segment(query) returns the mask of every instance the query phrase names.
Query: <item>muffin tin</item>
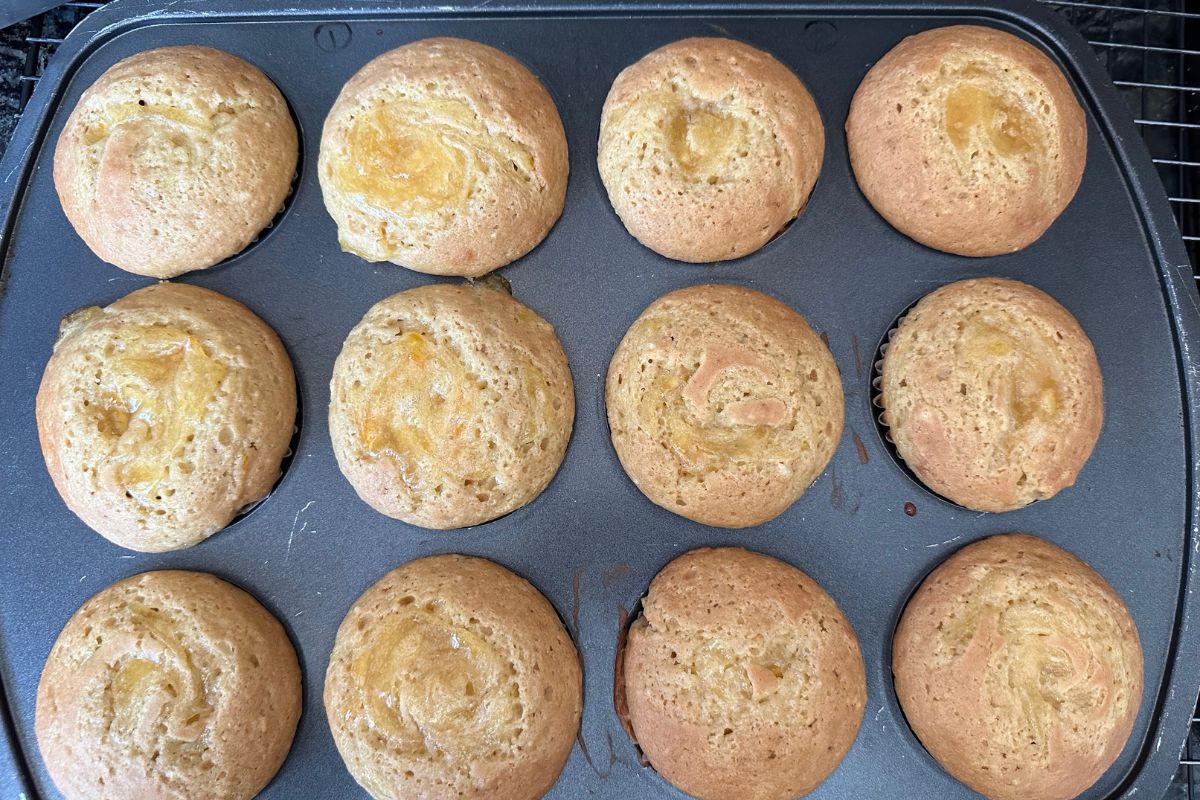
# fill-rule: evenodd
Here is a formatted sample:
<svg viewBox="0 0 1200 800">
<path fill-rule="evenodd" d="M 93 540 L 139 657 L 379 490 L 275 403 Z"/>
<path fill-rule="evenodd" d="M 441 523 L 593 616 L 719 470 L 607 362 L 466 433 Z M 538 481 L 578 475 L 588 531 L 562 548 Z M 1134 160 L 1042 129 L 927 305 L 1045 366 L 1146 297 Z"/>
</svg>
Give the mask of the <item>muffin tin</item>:
<svg viewBox="0 0 1200 800">
<path fill-rule="evenodd" d="M 39 672 L 59 629 L 86 598 L 123 576 L 158 567 L 208 570 L 249 590 L 283 621 L 298 648 L 305 677 L 305 709 L 292 752 L 263 798 L 361 798 L 334 749 L 321 701 L 324 672 L 338 624 L 354 599 L 387 570 L 414 557 L 448 551 L 490 557 L 531 580 L 556 606 L 579 646 L 585 670 L 585 711 L 579 743 L 551 797 L 681 797 L 639 759 L 613 712 L 612 675 L 619 628 L 655 573 L 676 555 L 701 545 L 738 544 L 782 558 L 817 579 L 840 604 L 858 633 L 866 663 L 869 698 L 863 728 L 845 761 L 813 797 L 973 796 L 933 763 L 906 726 L 892 690 L 889 652 L 893 628 L 911 590 L 956 547 L 993 533 L 1023 530 L 1043 536 L 1087 560 L 1119 590 L 1139 626 L 1146 655 L 1147 688 L 1134 733 L 1119 760 L 1087 797 L 1159 796 L 1173 770 L 1200 680 L 1197 584 L 1196 407 L 1200 305 L 1168 204 L 1126 109 L 1083 40 L 1062 21 L 1032 4 L 960 2 L 617 4 L 439 0 L 437 5 L 297 0 L 282 11 L 266 0 L 157 3 L 123 0 L 93 14 L 70 36 L 46 72 L 0 169 L 0 197 L 5 213 L 0 321 L 0 521 L 0 667 L 6 722 L 0 734 L 0 796 L 55 797 L 33 739 L 34 701 Z M 72 232 L 50 180 L 53 144 L 78 95 L 116 59 L 150 47 L 184 42 L 218 46 L 256 63 L 280 86 L 299 123 L 303 163 L 294 197 L 270 234 L 225 264 L 181 278 L 240 299 L 278 331 L 295 362 L 304 411 L 293 460 L 270 498 L 226 530 L 192 549 L 162 555 L 125 552 L 89 530 L 63 506 L 41 462 L 33 400 L 62 315 L 82 305 L 105 304 L 151 281 L 101 263 Z M 528 65 L 553 94 L 567 130 L 572 171 L 563 217 L 540 247 L 503 271 L 518 298 L 554 323 L 571 363 L 577 396 L 576 428 L 563 467 L 541 498 L 498 521 L 454 533 L 421 530 L 384 518 L 359 501 L 336 467 L 325 421 L 329 375 L 344 336 L 377 299 L 435 279 L 340 252 L 313 171 L 322 121 L 343 82 L 370 58 L 403 43 L 432 35 L 458 35 L 496 45 Z M 630 323 L 656 297 L 680 286 L 713 281 L 748 285 L 787 301 L 828 337 L 846 389 L 846 431 L 829 469 L 787 513 L 762 527 L 738 531 L 707 528 L 655 507 L 625 477 L 609 442 L 602 397 L 607 361 Z M 1078 196 L 1043 238 L 1019 254 L 969 260 L 925 249 L 892 230 L 861 197 L 850 170 L 842 127 L 853 92 L 870 65 L 908 33 L 960 21 L 994 25 L 1035 41 L 1062 65 L 1089 114 L 1088 164 Z M 897 317 L 917 299 L 943 283 L 989 273 L 1027 281 L 1049 292 L 1074 314 L 1094 341 L 1105 380 L 1107 419 L 1097 447 L 1074 489 L 1002 516 L 970 513 L 930 494 L 897 464 L 876 429 L 870 379 L 876 346 Z M 703 266 L 669 262 L 633 241 L 610 208 L 594 164 L 600 109 L 612 80 L 622 68 L 661 44 L 695 34 L 730 36 L 768 50 L 797 72 L 814 95 L 826 124 L 827 150 L 821 178 L 801 218 L 765 248 L 739 261 Z"/>
</svg>

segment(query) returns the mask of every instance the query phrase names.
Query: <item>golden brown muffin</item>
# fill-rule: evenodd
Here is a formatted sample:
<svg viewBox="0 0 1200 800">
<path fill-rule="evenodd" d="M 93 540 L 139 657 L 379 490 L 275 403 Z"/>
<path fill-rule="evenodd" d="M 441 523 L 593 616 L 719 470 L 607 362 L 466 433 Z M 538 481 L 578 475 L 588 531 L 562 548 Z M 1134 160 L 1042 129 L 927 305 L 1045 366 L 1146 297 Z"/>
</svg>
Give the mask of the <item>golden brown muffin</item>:
<svg viewBox="0 0 1200 800">
<path fill-rule="evenodd" d="M 247 800 L 263 789 L 282 765 L 290 747 L 301 710 L 301 675 L 294 650 L 280 623 L 249 594 L 207 573 L 178 571 L 147 572 L 113 584 L 90 599 L 67 623 L 48 657 L 37 692 L 36 731 L 38 744 L 52 780 L 68 800 Z"/>
<path fill-rule="evenodd" d="M 567 145 L 563 126 L 551 97 L 532 73 L 509 55 L 481 43 L 453 38 L 431 38 L 405 45 L 373 59 L 344 85 L 324 124 L 317 169 L 326 207 L 337 225 L 341 248 L 372 262 L 386 261 L 421 272 L 443 275 L 478 276 L 522 257 L 543 240 L 563 210 L 568 174 Z"/>
<path fill-rule="evenodd" d="M 1136 628 L 1120 597 L 1104 579 L 1075 556 L 1039 538 L 1022 534 L 994 536 L 963 548 L 939 566 L 922 583 L 904 611 L 892 644 L 896 692 L 907 720 L 930 754 L 955 778 L 992 800 L 1065 800 L 1076 797 L 1094 783 L 1118 757 L 1133 727 L 1143 691 L 1143 657 Z"/>
<path fill-rule="evenodd" d="M 643 602 L 643 611 L 628 633 L 623 670 L 629 716 L 636 740 L 654 768 L 679 789 L 703 800 L 788 800 L 810 792 L 836 768 L 858 735 L 866 699 L 864 666 L 855 633 L 833 599 L 803 572 L 778 560 L 738 548 L 702 548 L 675 559 L 655 577 Z"/>
<path fill-rule="evenodd" d="M 764 523 L 785 511 L 823 471 L 837 447 L 843 429 L 843 393 L 839 371 L 828 348 L 803 317 L 779 301 L 756 291 L 729 285 L 701 285 L 668 293 L 651 304 L 629 329 L 612 358 L 606 382 L 606 405 L 613 444 L 626 473 L 652 502 L 695 521 L 722 527 L 746 527 Z"/>
<path fill-rule="evenodd" d="M 603 107 L 598 152 L 599 171 L 613 207 L 631 234 L 646 246 L 667 257 L 688 262 L 708 262 L 738 258 L 759 249 L 800 214 L 816 182 L 824 156 L 824 125 L 811 95 L 795 74 L 772 56 L 740 42 L 718 38 L 690 38 L 661 47 L 624 70 L 614 82 Z"/>
<path fill-rule="evenodd" d="M 926 296 L 905 316 L 886 349 L 882 365 L 881 397 L 884 420 L 901 458 L 929 488 L 951 501 L 978 511 L 1007 511 L 1047 498 L 1072 485 L 1092 452 L 1103 422 L 1103 391 L 1101 374 L 1091 342 L 1070 313 L 1044 292 L 1026 284 L 1001 278 L 979 278 L 949 284 Z"/>
<path fill-rule="evenodd" d="M 65 317 L 37 395 L 37 422 L 43 455 L 54 484 L 68 507 L 99 534 L 124 547 L 142 551 L 166 551 L 193 545 L 226 526 L 242 509 L 266 496 L 280 475 L 282 462 L 295 428 L 296 388 L 292 365 L 275 332 L 243 305 L 215 292 L 190 285 L 162 283 L 137 290 L 105 308 L 88 307 Z"/>
<path fill-rule="evenodd" d="M 54 181 L 64 212 L 76 231 L 98 257 L 128 271 L 164 279 L 210 266 L 241 251 L 267 226 L 282 207 L 296 170 L 298 151 L 297 133 L 286 102 L 276 87 L 258 68 L 226 52 L 199 46 L 175 46 L 146 51 L 117 62 L 83 93 L 59 137 L 54 158 Z"/>
<path fill-rule="evenodd" d="M 489 561 L 456 554 L 414 560 L 388 573 L 356 601 L 339 628 L 326 677 L 324 700 L 334 740 L 353 778 L 377 800 L 479 798 L 490 800 L 533 800 L 552 788 L 568 757 L 581 723 L 582 679 L 578 655 L 552 605 L 526 580 Z"/>
<path fill-rule="evenodd" d="M 550 483 L 564 457 L 574 420 L 574 389 L 565 354 L 550 324 L 503 291 L 476 285 L 435 284 L 404 291 L 376 303 L 347 337 L 334 369 L 328 418 L 338 464 L 361 498 L 382 514 L 424 527 L 445 529 L 470 526 L 497 518 L 530 502 Z"/>
<path fill-rule="evenodd" d="M 905 39 L 872 67 L 854 96 L 846 125 L 849 153 L 858 184 L 874 208 L 899 231 L 929 247 L 965 256 L 989 256 L 1020 250 L 1038 239 L 1070 203 L 1079 185 L 1086 161 L 1087 135 L 1085 115 L 1060 69 L 1042 51 L 1011 34 L 985 27 L 963 25 L 932 29 Z"/>
</svg>

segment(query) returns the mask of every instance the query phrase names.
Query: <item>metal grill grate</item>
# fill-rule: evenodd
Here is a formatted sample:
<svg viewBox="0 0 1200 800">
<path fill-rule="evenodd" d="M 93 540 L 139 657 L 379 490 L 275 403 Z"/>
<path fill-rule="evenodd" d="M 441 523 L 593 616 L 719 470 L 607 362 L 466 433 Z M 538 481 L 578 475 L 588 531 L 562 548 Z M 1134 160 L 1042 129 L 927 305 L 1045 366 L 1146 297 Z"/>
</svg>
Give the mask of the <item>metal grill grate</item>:
<svg viewBox="0 0 1200 800">
<path fill-rule="evenodd" d="M 1039 0 L 1066 17 L 1086 37 L 1124 95 L 1150 151 L 1177 218 L 1194 270 L 1200 268 L 1200 0 L 1123 0 L 1099 1 Z M 51 53 L 76 23 L 108 0 L 78 0 L 31 19 L 24 60 L 20 109 L 24 109 Z M 1200 712 L 1199 708 L 1168 795 L 1169 800 L 1200 800 Z"/>
<path fill-rule="evenodd" d="M 52 11 L 36 16 L 29 21 L 30 31 L 25 38 L 26 45 L 24 62 L 21 77 L 21 92 L 19 110 L 23 111 L 30 99 L 34 86 L 42 74 L 50 56 L 70 30 L 92 11 L 104 5 L 109 0 L 79 0 L 72 2 L 67 2 Z"/>
</svg>

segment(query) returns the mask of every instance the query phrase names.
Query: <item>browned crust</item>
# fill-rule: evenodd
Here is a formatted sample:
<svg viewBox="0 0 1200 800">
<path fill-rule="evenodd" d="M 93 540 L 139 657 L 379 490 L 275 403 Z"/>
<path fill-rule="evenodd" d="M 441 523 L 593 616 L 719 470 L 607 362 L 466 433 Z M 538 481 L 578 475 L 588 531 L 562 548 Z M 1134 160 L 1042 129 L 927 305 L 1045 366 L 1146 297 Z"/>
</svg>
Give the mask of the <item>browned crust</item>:
<svg viewBox="0 0 1200 800">
<path fill-rule="evenodd" d="M 1039 538 L 1023 534 L 993 536 L 963 548 L 937 567 L 923 582 L 904 611 L 893 642 L 893 664 L 897 695 L 909 724 L 930 753 L 954 777 L 992 800 L 1068 800 L 1087 790 L 1117 758 L 1131 733 L 1143 695 L 1143 656 L 1136 627 L 1120 597 L 1102 577 L 1075 556 Z M 1021 684 L 1027 674 L 1013 665 L 1022 653 L 1029 655 L 1046 641 L 1046 660 L 1034 660 L 1039 686 Z M 1020 718 L 1028 690 L 1054 700 L 1040 705 L 1036 725 Z M 1095 696 L 1100 710 L 1090 715 L 1075 699 Z M 970 635 L 948 633 L 974 621 Z"/>
<path fill-rule="evenodd" d="M 534 800 L 552 788 L 568 758 L 579 729 L 582 710 L 582 673 L 576 650 L 553 606 L 529 582 L 489 560 L 459 555 L 439 555 L 411 561 L 386 574 L 354 603 L 338 630 L 325 681 L 324 703 L 335 743 L 352 776 L 378 799 L 467 797 L 494 800 Z M 509 662 L 519 694 L 521 718 L 511 723 L 519 728 L 518 748 L 508 755 L 482 752 L 469 764 L 429 754 L 417 759 L 390 747 L 387 736 L 362 726 L 362 709 L 356 698 L 358 682 L 350 666 L 380 633 L 388 618 L 408 605 L 420 607 L 432 604 L 440 617 L 480 635 Z"/>
<path fill-rule="evenodd" d="M 67 317 L 43 374 L 35 405 L 39 439 L 48 472 L 67 507 L 89 526 L 114 543 L 133 550 L 155 552 L 189 547 L 225 527 L 243 507 L 266 496 L 279 476 L 282 460 L 292 438 L 296 416 L 296 383 L 290 359 L 276 333 L 242 303 L 207 289 L 185 284 L 160 283 L 132 292 L 104 309 L 88 308 Z M 228 370 L 222 389 L 228 394 L 217 413 L 205 418 L 197 432 L 190 476 L 175 480 L 177 502 L 164 501 L 171 514 L 156 515 L 125 494 L 123 487 L 98 479 L 105 456 L 87 450 L 100 436 L 87 426 L 85 370 L 104 370 L 103 348 L 127 325 L 177 324 L 193 333 Z M 227 445 L 220 442 L 226 425 L 234 436 Z"/>
<path fill-rule="evenodd" d="M 850 159 L 860 188 L 877 211 L 901 232 L 932 248 L 967 256 L 997 255 L 1022 249 L 1038 239 L 1068 205 L 1078 189 L 1086 162 L 1087 134 L 1086 116 L 1060 69 L 1036 47 L 1008 33 L 985 27 L 963 25 L 937 28 L 904 39 L 873 66 L 854 95 L 846 127 Z M 994 81 L 1002 81 L 1013 97 L 1020 95 L 1028 110 L 1049 132 L 1045 146 L 1000 165 L 978 166 L 977 162 L 962 162 L 947 137 L 937 89 L 942 71 L 967 66 L 990 70 Z M 1025 177 L 1010 184 L 1000 170 L 1014 170 Z"/>
<path fill-rule="evenodd" d="M 768 53 L 734 40 L 719 38 L 687 38 L 657 49 L 623 70 L 611 87 L 602 112 L 598 159 L 601 177 L 614 208 L 631 234 L 646 246 L 667 257 L 690 262 L 706 262 L 738 258 L 759 249 L 801 212 L 819 175 L 824 155 L 824 130 L 819 111 L 808 89 L 789 68 Z M 754 124 L 756 138 L 772 138 L 777 164 L 757 158 L 726 181 L 693 184 L 679 181 L 670 161 L 652 167 L 637 150 L 646 143 L 640 136 L 632 140 L 617 116 L 644 94 L 656 91 L 677 82 L 697 100 Z"/>
<path fill-rule="evenodd" d="M 1072 486 L 1093 450 L 1104 421 L 1103 381 L 1091 342 L 1072 315 L 1049 295 L 1027 284 L 1001 278 L 979 278 L 952 283 L 926 296 L 906 315 L 883 357 L 882 394 L 884 417 L 901 458 L 929 488 L 956 503 L 980 511 L 1011 511 Z M 958 352 L 968 344 L 961 330 L 981 320 L 1011 335 L 1024 355 L 1049 358 L 1059 405 L 1051 423 L 1018 424 L 1007 404 L 1014 377 L 992 371 L 1005 368 L 1007 356 L 982 358 Z"/>
<path fill-rule="evenodd" d="M 573 382 L 566 358 L 552 325 L 506 293 L 480 285 L 431 284 L 389 296 L 372 307 L 348 336 L 333 370 L 329 415 L 330 432 L 339 467 L 363 501 L 381 513 L 421 527 L 441 529 L 464 527 L 489 521 L 530 503 L 548 486 L 563 461 L 572 430 L 575 410 Z M 352 388 L 383 360 L 371 361 L 376 351 L 388 348 L 402 330 L 432 330 L 473 369 L 476 380 L 491 381 L 484 390 L 468 384 L 453 387 L 455 392 L 472 398 L 482 439 L 494 438 L 495 448 L 488 453 L 492 463 L 472 465 L 494 472 L 496 485 L 480 497 L 480 488 L 451 471 L 433 480 L 421 474 L 406 480 L 395 456 L 367 453 L 356 423 L 364 408 Z M 515 366 L 521 361 L 534 365 L 546 381 L 545 396 L 530 398 Z M 520 428 L 523 423 L 545 422 L 545 446 L 522 447 Z M 506 381 L 512 384 L 509 391 L 500 391 Z"/>
<path fill-rule="evenodd" d="M 249 800 L 267 785 L 287 756 L 301 711 L 301 675 L 295 652 L 280 623 L 248 593 L 205 573 L 174 571 L 148 572 L 117 582 L 92 598 L 72 616 L 55 643 L 37 686 L 36 738 L 46 767 L 58 789 L 70 800 Z M 213 708 L 199 738 L 189 743 L 164 732 L 154 735 L 151 752 L 138 743 L 157 723 L 165 728 L 180 721 L 170 719 L 169 703 L 187 699 L 186 687 L 177 687 L 178 696 L 168 702 L 167 718 L 147 721 L 131 741 L 114 725 L 110 698 L 116 666 L 125 658 L 137 658 L 150 644 L 151 632 L 137 624 L 133 605 L 159 610 L 187 632 L 179 641 L 190 654 L 190 664 L 203 672 L 203 703 Z"/>
<path fill-rule="evenodd" d="M 630 629 L 624 661 L 624 677 L 630 720 L 638 741 L 654 768 L 679 789 L 706 800 L 785 800 L 808 793 L 834 771 L 856 738 L 866 702 L 865 672 L 855 633 L 833 599 L 802 571 L 775 559 L 738 548 L 701 548 L 675 559 L 656 576 L 643 603 L 643 614 Z M 779 671 L 778 687 L 764 689 L 761 680 L 773 681 L 764 670 L 756 681 L 750 672 L 773 667 Z"/>
<path fill-rule="evenodd" d="M 569 168 L 566 135 L 554 101 L 540 81 L 522 63 L 506 53 L 479 42 L 449 37 L 436 37 L 417 41 L 389 51 L 367 63 L 344 85 L 324 122 L 318 169 L 325 205 L 337 224 L 343 246 L 372 261 L 387 261 L 423 273 L 476 277 L 521 258 L 544 239 L 563 211 Z M 344 157 L 346 134 L 355 115 L 399 92 L 418 98 L 432 85 L 431 95 L 463 101 L 483 120 L 490 136 L 506 138 L 530 153 L 536 192 L 516 196 L 496 175 L 484 176 L 480 195 L 487 202 L 456 211 L 449 219 L 390 220 L 386 224 L 386 236 L 381 236 L 378 214 L 366 214 L 353 198 L 340 191 L 332 176 L 335 163 Z"/>
<path fill-rule="evenodd" d="M 290 187 L 298 159 L 298 136 L 286 102 L 276 86 L 256 67 L 224 51 L 198 46 L 176 46 L 143 51 L 115 64 L 84 92 L 58 138 L 54 158 L 54 183 L 65 214 L 86 244 L 103 260 L 134 273 L 165 279 L 210 266 L 244 249 L 280 211 Z M 198 119 L 221 124 L 209 137 L 183 126 L 174 133 L 192 149 L 190 167 L 178 168 L 167 162 L 135 169 L 140 150 L 149 140 L 145 128 L 132 128 L 103 137 L 100 145 L 89 145 L 87 137 L 108 106 L 139 103 L 170 106 Z M 169 174 L 177 177 L 174 183 L 164 180 Z"/>
<path fill-rule="evenodd" d="M 606 381 L 605 399 L 611 436 L 619 460 L 632 481 L 653 502 L 677 514 L 705 524 L 724 527 L 747 527 L 764 523 L 784 512 L 824 470 L 840 442 L 844 420 L 842 380 L 829 349 L 801 315 L 777 299 L 750 289 L 727 285 L 701 285 L 670 292 L 652 303 L 631 326 L 612 357 Z M 757 452 L 740 459 L 712 460 L 701 473 L 671 450 L 667 414 L 692 421 L 687 405 L 656 411 L 657 417 L 647 419 L 642 406 L 662 393 L 653 385 L 661 370 L 692 369 L 710 347 L 746 347 L 762 359 L 770 374 L 754 384 L 745 384 L 746 391 L 784 398 L 788 408 L 787 424 L 774 429 L 773 437 L 785 451 L 775 461 Z"/>
</svg>

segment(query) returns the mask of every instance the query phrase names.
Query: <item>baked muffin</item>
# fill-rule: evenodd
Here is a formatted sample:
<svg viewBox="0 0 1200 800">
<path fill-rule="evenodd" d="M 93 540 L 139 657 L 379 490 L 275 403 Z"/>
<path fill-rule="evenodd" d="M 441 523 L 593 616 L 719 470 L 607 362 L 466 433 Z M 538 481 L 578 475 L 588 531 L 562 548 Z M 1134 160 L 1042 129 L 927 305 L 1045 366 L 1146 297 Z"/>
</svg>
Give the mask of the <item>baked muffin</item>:
<svg viewBox="0 0 1200 800">
<path fill-rule="evenodd" d="M 1104 579 L 1075 556 L 1041 539 L 1023 534 L 998 535 L 965 547 L 936 568 L 919 587 L 904 612 L 892 643 L 896 693 L 910 726 L 932 756 L 955 778 L 992 800 L 1068 800 L 1086 791 L 1117 758 L 1130 735 L 1143 694 L 1143 658 L 1137 630 L 1120 597 Z"/>
<path fill-rule="evenodd" d="M 812 97 L 796 75 L 772 56 L 740 42 L 719 38 L 690 38 L 657 49 L 623 71 L 614 82 L 603 107 L 598 148 L 598 169 L 614 209 L 632 235 L 646 246 L 666 257 L 689 262 L 709 262 L 738 258 L 758 250 L 800 214 L 815 184 L 824 158 L 824 126 Z"/>
<path fill-rule="evenodd" d="M 98 257 L 127 271 L 163 279 L 210 266 L 245 249 L 272 220 L 284 204 L 296 171 L 298 152 L 297 133 L 286 102 L 274 84 L 258 68 L 228 53 L 201 46 L 172 46 L 146 51 L 117 62 L 83 93 L 60 134 L 54 155 L 54 181 L 64 212 L 76 231 Z"/>
<path fill-rule="evenodd" d="M 654 768 L 681 791 L 705 800 L 790 800 L 811 791 L 837 767 L 858 735 L 866 699 L 864 666 L 854 631 L 832 598 L 803 572 L 776 559 L 737 548 L 695 549 L 669 563 L 654 579 L 628 635 L 622 670 L 630 723 L 637 742 Z"/>
<path fill-rule="evenodd" d="M 785 511 L 823 471 L 837 447 L 843 429 L 843 393 L 839 371 L 827 346 L 800 315 L 779 301 L 753 290 L 729 285 L 701 285 L 671 292 L 652 303 L 629 329 L 612 358 L 606 382 L 606 404 L 613 445 L 628 476 L 652 502 L 692 520 L 720 527 L 746 527 L 764 523 Z"/>
<path fill-rule="evenodd" d="M 901 458 L 931 490 L 956 503 L 976 511 L 1007 511 L 1047 498 L 1072 485 L 1093 450 L 1103 422 L 1103 394 L 1101 374 L 1091 342 L 1071 314 L 1043 291 L 1016 281 L 998 278 L 979 278 L 952 283 L 926 296 L 905 316 L 886 349 L 882 365 L 881 398 L 884 420 Z"/>
<path fill-rule="evenodd" d="M 371 262 L 386 261 L 421 272 L 443 275 L 478 276 L 522 257 L 543 240 L 563 210 L 568 173 L 567 143 L 563 126 L 550 95 L 530 71 L 515 59 L 485 44 L 454 38 L 431 38 L 405 45 L 373 59 L 346 83 L 326 119 L 321 139 L 318 172 L 326 208 L 337 224 L 340 247 Z"/>
<path fill-rule="evenodd" d="M 846 125 L 849 154 L 860 189 L 878 212 L 902 233 L 931 248 L 966 256 L 990 256 L 1017 251 L 1037 240 L 1069 204 L 1079 186 L 1086 160 L 1087 134 L 1085 115 L 1060 69 L 1041 50 L 1010 34 L 992 28 L 962 25 L 934 29 L 906 38 L 875 64 L 855 93 Z"/>
<path fill-rule="evenodd" d="M 382 514 L 422 527 L 445 529 L 474 525 L 502 516 L 532 501 L 550 482 L 562 462 L 574 421 L 573 383 L 564 352 L 550 324 L 503 291 L 478 285 L 435 284 L 404 291 L 376 303 L 347 337 L 333 371 L 329 417 L 330 430 L 339 467 L 362 499 Z"/>
<path fill-rule="evenodd" d="M 127 578 L 101 591 L 81 607 L 63 629 L 47 660 L 37 691 L 36 738 L 51 779 L 68 800 L 248 800 L 264 788 L 281 766 L 290 747 L 301 710 L 301 676 L 295 652 L 280 623 L 249 594 L 207 573 L 159 570 Z"/>
<path fill-rule="evenodd" d="M 105 308 L 86 307 L 65 318 L 41 382 L 36 405 L 38 431 L 47 468 L 66 505 L 94 530 L 120 546 L 139 551 L 166 551 L 193 545 L 226 526 L 243 508 L 265 497 L 281 474 L 281 463 L 293 434 L 296 415 L 296 385 L 291 363 L 276 334 L 244 305 L 215 292 L 190 285 L 162 283 L 137 290 Z"/>
<path fill-rule="evenodd" d="M 567 759 L 581 724 L 582 676 L 577 653 L 553 607 L 530 583 L 488 560 L 457 555 L 442 555 L 412 561 L 385 575 L 356 601 L 338 630 L 326 677 L 324 701 L 335 743 L 353 778 L 377 800 L 475 798 L 491 800 L 529 800 L 540 797 L 553 786 Z"/>
</svg>

